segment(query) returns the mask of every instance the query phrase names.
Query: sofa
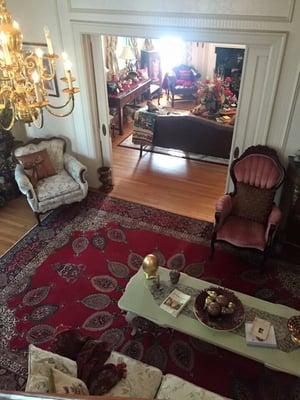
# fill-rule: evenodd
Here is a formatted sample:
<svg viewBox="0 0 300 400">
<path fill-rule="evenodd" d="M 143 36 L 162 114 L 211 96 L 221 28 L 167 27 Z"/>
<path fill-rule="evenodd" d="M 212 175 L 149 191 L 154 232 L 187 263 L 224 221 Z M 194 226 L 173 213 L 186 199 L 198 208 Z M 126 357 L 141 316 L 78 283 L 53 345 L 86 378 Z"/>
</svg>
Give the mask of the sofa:
<svg viewBox="0 0 300 400">
<path fill-rule="evenodd" d="M 90 352 L 91 346 L 85 353 L 83 358 L 89 359 L 93 366 L 90 371 L 91 375 L 84 375 L 85 379 L 83 381 L 82 369 L 82 364 L 78 363 L 73 359 L 42 349 L 30 344 L 28 355 L 28 376 L 25 391 L 29 393 L 51 393 L 57 395 L 68 394 L 89 396 L 89 388 L 93 394 L 101 393 L 105 393 L 105 397 L 113 398 L 117 397 L 146 399 L 173 400 L 222 400 L 224 397 L 190 383 L 176 376 L 170 374 L 164 375 L 160 369 L 146 364 L 115 351 L 110 353 L 104 362 L 100 381 L 91 381 L 89 376 L 97 380 L 97 374 L 93 373 L 95 367 L 97 369 L 93 355 L 97 353 Z M 72 355 L 75 341 L 72 346 L 66 348 L 68 356 Z M 111 367 L 115 367 L 118 372 L 117 380 L 115 375 L 110 374 Z M 119 374 L 126 364 L 126 374 Z M 101 351 L 98 353 L 100 365 L 102 363 L 101 356 Z M 111 387 L 109 392 L 103 391 L 104 387 Z M 107 353 L 104 346 L 103 351 Z M 109 364 L 106 369 L 105 364 Z"/>
<path fill-rule="evenodd" d="M 121 396 L 129 398 L 136 398 L 166 400 L 223 400 L 227 398 L 197 386 L 174 375 L 170 374 L 163 375 L 162 371 L 159 369 L 114 351 L 113 350 L 107 362 L 117 364 L 122 363 L 126 363 L 127 367 L 127 377 L 119 382 L 115 387 L 111 389 L 107 396 Z"/>
<path fill-rule="evenodd" d="M 144 107 L 135 113 L 134 124 L 132 138 L 133 143 L 141 146 L 141 150 L 140 157 L 142 154 L 142 147 L 148 145 L 181 150 L 187 152 L 195 153 L 213 157 L 218 157 L 226 159 L 230 159 L 230 153 L 234 126 L 216 122 L 199 116 L 190 115 L 186 113 L 177 115 L 162 115 L 158 113 L 148 112 Z"/>
</svg>

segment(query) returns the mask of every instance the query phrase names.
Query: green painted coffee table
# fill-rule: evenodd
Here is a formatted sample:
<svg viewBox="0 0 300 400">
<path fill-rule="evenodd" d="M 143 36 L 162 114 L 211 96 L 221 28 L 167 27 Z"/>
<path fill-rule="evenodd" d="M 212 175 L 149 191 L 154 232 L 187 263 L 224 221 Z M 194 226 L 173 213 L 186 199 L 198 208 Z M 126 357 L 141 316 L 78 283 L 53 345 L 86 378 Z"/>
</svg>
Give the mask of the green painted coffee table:
<svg viewBox="0 0 300 400">
<path fill-rule="evenodd" d="M 120 308 L 128 313 L 129 320 L 136 316 L 140 316 L 155 323 L 160 326 L 173 329 L 194 337 L 201 340 L 257 361 L 272 369 L 284 372 L 300 377 L 300 347 L 296 348 L 288 352 L 272 348 L 255 347 L 247 345 L 245 337 L 240 335 L 235 332 L 219 332 L 206 327 L 193 317 L 182 313 L 176 318 L 175 318 L 159 307 L 159 303 L 154 299 L 149 287 L 151 281 L 147 281 L 141 268 L 130 280 L 127 285 L 124 293 L 118 303 Z M 276 317 L 288 318 L 291 316 L 299 314 L 299 311 L 280 304 L 276 304 L 265 301 L 237 292 L 235 293 L 245 306 L 258 310 L 258 312 L 266 312 L 272 314 Z M 207 288 L 213 284 L 197 279 L 181 273 L 179 284 L 191 288 L 200 290 Z M 169 285 L 169 271 L 165 268 L 159 267 L 161 285 Z"/>
</svg>

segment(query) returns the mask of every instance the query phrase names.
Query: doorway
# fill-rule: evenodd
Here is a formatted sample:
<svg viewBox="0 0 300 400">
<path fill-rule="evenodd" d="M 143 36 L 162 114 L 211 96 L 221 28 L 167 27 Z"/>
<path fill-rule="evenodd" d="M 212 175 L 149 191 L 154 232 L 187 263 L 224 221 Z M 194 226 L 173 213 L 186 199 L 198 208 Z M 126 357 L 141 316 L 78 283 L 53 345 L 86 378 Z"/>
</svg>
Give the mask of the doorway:
<svg viewBox="0 0 300 400">
<path fill-rule="evenodd" d="M 200 219 L 212 221 L 214 217 L 215 202 L 225 191 L 230 152 L 238 101 L 243 62 L 233 56 L 231 52 L 239 51 L 244 56 L 245 46 L 211 43 L 184 41 L 177 37 L 164 37 L 159 39 L 118 37 L 104 36 L 103 40 L 107 77 L 107 85 L 111 132 L 113 139 L 112 149 L 115 184 L 113 195 Z M 156 131 L 156 141 L 160 141 L 161 147 L 154 143 L 144 146 L 140 157 L 140 146 L 137 142 L 139 131 L 144 138 L 146 129 L 136 122 L 148 117 L 146 98 L 146 88 L 143 94 L 140 89 L 150 79 L 151 83 L 148 89 L 153 86 L 157 92 L 151 91 L 151 106 L 155 107 L 156 114 L 164 114 L 165 125 Z M 176 93 L 172 99 L 172 84 L 177 69 L 179 74 L 176 87 L 183 88 L 183 93 Z M 218 64 L 218 74 L 216 68 L 217 53 L 223 49 L 223 58 Z M 121 114 L 118 107 L 121 102 L 123 109 Z M 120 115 L 124 121 L 120 127 Z M 229 61 L 223 62 L 226 54 Z"/>
<path fill-rule="evenodd" d="M 241 97 L 239 101 L 239 117 L 236 122 L 230 158 L 233 159 L 233 150 L 237 150 L 241 153 L 244 149 L 253 144 L 263 144 L 267 142 L 269 126 L 285 40 L 285 34 L 265 33 L 257 33 L 242 31 L 231 32 L 224 30 L 207 31 L 200 29 L 186 29 L 180 31 L 182 38 L 186 40 L 220 43 L 244 43 L 246 47 L 245 61 L 241 87 Z M 98 109 L 100 124 L 99 129 L 94 131 L 94 136 L 95 147 L 99 137 L 103 146 L 110 147 L 110 137 L 103 135 L 103 125 L 108 130 L 108 106 L 106 106 L 107 92 L 103 61 L 103 52 L 101 43 L 99 39 L 101 34 L 106 35 L 121 35 L 125 37 L 143 37 L 147 35 L 158 38 L 173 30 L 160 27 L 129 26 L 120 24 L 116 28 L 112 25 L 95 24 L 91 25 L 74 21 L 73 30 L 76 53 L 76 58 L 78 62 L 78 73 L 81 82 L 82 94 L 81 98 L 82 104 L 82 114 L 75 115 L 75 128 L 80 138 L 83 134 L 90 135 L 81 122 L 89 119 L 90 109 L 90 94 L 86 81 L 85 60 L 83 56 L 82 35 L 86 34 L 90 35 L 94 55 L 98 55 L 95 68 L 96 76 L 97 95 L 100 100 Z M 112 164 L 112 158 L 106 158 L 104 151 L 103 158 L 106 165 Z M 229 180 L 227 179 L 226 191 L 230 190 Z M 143 197 L 147 199 L 147 191 Z"/>
</svg>

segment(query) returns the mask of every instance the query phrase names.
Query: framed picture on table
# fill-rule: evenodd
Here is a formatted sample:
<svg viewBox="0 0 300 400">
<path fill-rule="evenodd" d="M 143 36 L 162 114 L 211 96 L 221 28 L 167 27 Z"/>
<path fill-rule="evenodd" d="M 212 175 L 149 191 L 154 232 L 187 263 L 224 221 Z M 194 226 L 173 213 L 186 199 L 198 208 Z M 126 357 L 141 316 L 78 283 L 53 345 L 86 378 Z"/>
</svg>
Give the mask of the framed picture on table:
<svg viewBox="0 0 300 400">
<path fill-rule="evenodd" d="M 60 97 L 58 88 L 58 84 L 56 74 L 53 79 L 49 81 L 44 81 L 44 85 L 46 90 L 47 90 L 48 96 L 55 97 Z M 30 53 L 34 53 L 37 48 L 41 48 L 44 52 L 45 53 L 47 53 L 48 49 L 46 44 L 38 43 L 23 43 L 23 51 L 26 52 Z M 44 58 L 43 61 L 44 68 L 50 71 L 50 62 L 49 60 Z"/>
</svg>

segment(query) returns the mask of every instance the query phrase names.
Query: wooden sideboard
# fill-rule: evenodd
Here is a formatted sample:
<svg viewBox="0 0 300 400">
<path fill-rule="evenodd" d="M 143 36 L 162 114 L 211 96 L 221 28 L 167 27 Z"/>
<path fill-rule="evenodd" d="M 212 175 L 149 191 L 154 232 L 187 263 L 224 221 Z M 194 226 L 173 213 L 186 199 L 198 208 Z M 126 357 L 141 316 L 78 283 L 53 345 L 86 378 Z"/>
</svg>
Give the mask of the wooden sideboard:
<svg viewBox="0 0 300 400">
<path fill-rule="evenodd" d="M 118 128 L 120 133 L 124 132 L 123 131 L 123 107 L 128 104 L 134 101 L 139 97 L 145 93 L 149 97 L 150 93 L 150 89 L 151 79 L 140 82 L 128 90 L 121 93 L 117 95 L 109 95 L 108 97 L 109 103 L 109 107 L 117 109 L 118 115 Z"/>
</svg>

